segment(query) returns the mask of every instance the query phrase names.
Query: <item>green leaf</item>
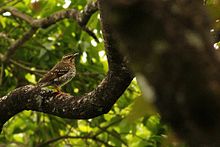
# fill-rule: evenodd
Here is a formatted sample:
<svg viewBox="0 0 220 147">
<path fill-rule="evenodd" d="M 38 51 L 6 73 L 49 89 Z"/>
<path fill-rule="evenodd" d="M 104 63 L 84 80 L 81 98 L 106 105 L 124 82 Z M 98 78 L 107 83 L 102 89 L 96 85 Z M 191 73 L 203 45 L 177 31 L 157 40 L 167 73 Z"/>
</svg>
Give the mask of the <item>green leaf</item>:
<svg viewBox="0 0 220 147">
<path fill-rule="evenodd" d="M 36 78 L 37 77 L 33 74 L 28 73 L 25 75 L 25 79 L 29 82 L 35 84 L 37 83 Z"/>
</svg>

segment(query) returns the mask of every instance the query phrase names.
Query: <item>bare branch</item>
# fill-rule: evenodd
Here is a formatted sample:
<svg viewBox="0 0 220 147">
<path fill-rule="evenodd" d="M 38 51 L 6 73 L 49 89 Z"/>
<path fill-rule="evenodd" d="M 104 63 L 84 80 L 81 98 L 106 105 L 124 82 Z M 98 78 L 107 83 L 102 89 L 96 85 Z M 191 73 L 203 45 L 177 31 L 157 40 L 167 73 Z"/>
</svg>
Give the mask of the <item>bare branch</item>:
<svg viewBox="0 0 220 147">
<path fill-rule="evenodd" d="M 8 11 L 9 12 L 14 16 L 19 18 L 25 21 L 30 24 L 35 20 L 30 16 L 23 13 L 19 11 L 15 8 L 11 7 L 7 7 L 9 8 L 5 8 L 0 11 L 0 14 Z"/>
<path fill-rule="evenodd" d="M 96 36 L 91 30 L 86 27 L 86 25 L 90 17 L 98 10 L 97 6 L 97 2 L 92 2 L 85 6 L 85 10 L 81 13 L 76 10 L 77 9 L 64 10 L 56 12 L 47 17 L 39 19 L 35 19 L 28 15 L 19 11 L 16 9 L 11 7 L 2 9 L 0 12 L 0 14 L 5 12 L 8 11 L 14 16 L 19 18 L 23 20 L 29 24 L 32 28 L 27 32 L 19 39 L 13 44 L 10 46 L 5 56 L 2 61 L 5 62 L 7 62 L 14 53 L 15 53 L 16 49 L 32 37 L 32 35 L 36 32 L 38 28 L 46 28 L 54 24 L 59 21 L 67 18 L 72 19 L 73 19 L 81 26 L 84 31 L 88 33 L 88 35 L 89 35 L 94 38 L 96 42 L 99 42 L 98 38 Z"/>
<path fill-rule="evenodd" d="M 79 23 L 80 26 L 86 26 L 86 25 L 88 22 L 91 16 L 98 10 L 98 6 L 97 1 L 93 2 L 92 2 L 85 6 L 85 7 L 82 13 L 79 13 L 78 18 L 80 20 Z"/>
<path fill-rule="evenodd" d="M 37 29 L 36 28 L 32 28 L 26 32 L 22 37 L 14 42 L 8 49 L 2 61 L 5 62 L 7 62 L 15 52 L 18 48 L 31 38 L 34 33 L 35 33 Z"/>
<path fill-rule="evenodd" d="M 96 132 L 95 136 L 96 136 L 100 135 L 103 131 L 101 130 L 103 129 L 108 129 L 110 127 L 117 124 L 123 120 L 123 118 L 120 118 L 120 119 L 113 121 L 115 122 L 110 123 L 107 125 L 103 127 L 100 128 L 103 128 L 100 130 Z"/>
<path fill-rule="evenodd" d="M 99 129 L 105 132 L 106 132 L 112 136 L 116 139 L 120 141 L 120 142 L 126 146 L 128 146 L 128 144 L 122 139 L 120 135 L 115 133 L 115 132 L 110 131 L 99 126 L 98 127 Z"/>
<path fill-rule="evenodd" d="M 14 39 L 9 38 L 8 35 L 2 32 L 0 34 L 1 39 L 2 38 L 3 38 L 11 44 L 14 42 Z"/>
<path fill-rule="evenodd" d="M 43 147 L 53 143 L 60 140 L 65 139 L 89 139 L 99 142 L 103 144 L 107 147 L 113 147 L 113 146 L 102 140 L 96 137 L 92 136 L 74 136 L 64 135 L 66 136 L 61 136 L 50 140 L 41 144 L 37 145 L 37 147 Z"/>
<path fill-rule="evenodd" d="M 93 37 L 94 40 L 98 43 L 99 43 L 99 41 L 97 37 L 94 32 L 92 32 L 89 28 L 85 27 L 82 27 L 82 29 L 86 32 L 92 37 Z"/>
<path fill-rule="evenodd" d="M 25 70 L 31 73 L 38 74 L 36 75 L 42 76 L 43 73 L 44 75 L 47 71 L 46 70 L 38 69 L 33 69 L 21 63 L 19 63 L 19 62 L 12 59 L 8 60 L 10 61 L 10 63 L 14 64 L 14 65 L 19 67 L 20 68 Z M 0 53 L 0 61 L 2 61 L 4 57 L 4 55 Z"/>
<path fill-rule="evenodd" d="M 12 91 L 7 95 L 0 98 L 0 127 L 12 117 L 16 114 L 24 110 L 32 110 L 55 115 L 63 118 L 78 119 L 84 119 L 93 118 L 100 115 L 107 113 L 112 107 L 118 99 L 124 92 L 129 85 L 133 78 L 133 76 L 125 64 L 124 59 L 117 51 L 117 44 L 114 43 L 115 41 L 113 36 L 106 34 L 105 36 L 104 34 L 106 53 L 108 60 L 109 70 L 106 76 L 98 86 L 92 91 L 81 96 L 73 96 L 69 94 L 59 94 L 56 92 L 46 89 L 31 85 L 27 85 L 16 89 Z M 104 30 L 105 33 L 109 33 L 108 30 Z M 54 21 L 48 21 L 51 23 Z M 0 58 L 2 58 L 1 55 L 0 53 Z"/>
<path fill-rule="evenodd" d="M 98 6 L 97 1 L 93 2 L 92 2 L 85 6 L 85 7 L 82 13 L 78 13 L 78 17 L 77 15 L 79 22 L 78 20 L 78 24 L 82 27 L 85 32 L 86 32 L 95 39 L 96 42 L 99 43 L 99 41 L 97 37 L 90 29 L 86 27 L 86 25 L 88 22 L 91 16 L 98 10 Z"/>
<path fill-rule="evenodd" d="M 47 141 L 38 145 L 38 147 L 42 147 L 50 144 L 63 139 L 69 139 L 67 138 L 76 139 L 91 139 L 95 141 L 97 141 L 105 145 L 106 146 L 111 146 L 106 142 L 105 142 L 102 140 L 97 138 L 97 136 L 101 134 L 103 131 L 104 130 L 105 130 L 111 126 L 112 126 L 120 122 L 122 122 L 120 121 L 124 119 L 119 119 L 111 123 L 104 127 L 100 127 L 99 126 L 100 130 L 96 132 L 92 132 L 86 135 L 82 136 L 71 136 L 67 135 L 58 137 Z M 124 141 L 123 143 L 127 146 L 127 145 Z M 119 140 L 122 141 L 124 140 Z M 95 135 L 92 135 L 93 134 Z"/>
<path fill-rule="evenodd" d="M 76 20 L 78 23 L 77 14 L 78 16 L 78 11 L 74 9 L 69 9 L 71 10 L 64 10 L 56 12 L 47 17 L 39 19 L 35 19 L 29 23 L 32 27 L 43 28 L 47 28 L 47 27 L 52 25 L 53 24 L 54 24 L 59 21 L 67 18 Z"/>
<path fill-rule="evenodd" d="M 14 2 L 13 4 L 10 5 L 14 5 L 22 1 L 22 0 L 16 0 L 16 1 L 15 0 L 9 0 L 7 2 L 4 2 L 0 4 L 0 8 L 3 7 L 9 4 L 9 3 Z M 14 1 L 15 1 L 15 2 Z"/>
<path fill-rule="evenodd" d="M 10 62 L 19 67 L 22 69 L 23 69 L 29 72 L 37 75 L 41 77 L 41 76 L 47 72 L 46 70 L 37 69 L 33 69 L 16 61 L 11 59 L 10 58 Z"/>
<path fill-rule="evenodd" d="M 1 63 L 0 76 L 0 87 L 2 85 L 4 72 L 4 65 L 5 64 Z"/>
</svg>

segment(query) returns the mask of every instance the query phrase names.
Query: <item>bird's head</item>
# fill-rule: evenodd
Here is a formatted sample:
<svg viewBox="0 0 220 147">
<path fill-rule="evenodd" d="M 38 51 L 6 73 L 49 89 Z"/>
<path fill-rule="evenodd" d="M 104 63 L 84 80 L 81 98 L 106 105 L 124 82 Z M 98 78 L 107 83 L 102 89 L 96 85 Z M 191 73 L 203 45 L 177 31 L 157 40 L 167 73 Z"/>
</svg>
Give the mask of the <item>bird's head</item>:
<svg viewBox="0 0 220 147">
<path fill-rule="evenodd" d="M 62 59 L 63 62 L 72 63 L 74 63 L 75 59 L 75 57 L 80 53 L 74 53 L 76 54 L 72 54 L 64 55 Z"/>
</svg>

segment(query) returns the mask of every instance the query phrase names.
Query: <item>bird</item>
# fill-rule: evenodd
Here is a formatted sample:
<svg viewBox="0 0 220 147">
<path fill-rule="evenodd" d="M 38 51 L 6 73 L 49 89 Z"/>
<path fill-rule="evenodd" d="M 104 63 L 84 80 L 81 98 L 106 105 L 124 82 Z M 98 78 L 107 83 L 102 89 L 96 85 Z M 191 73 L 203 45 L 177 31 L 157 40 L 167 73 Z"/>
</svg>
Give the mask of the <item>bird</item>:
<svg viewBox="0 0 220 147">
<path fill-rule="evenodd" d="M 78 54 L 79 53 L 71 54 L 73 53 L 65 55 L 64 55 L 60 61 L 49 71 L 41 78 L 37 84 L 37 86 L 42 87 L 53 86 L 59 93 L 61 88 L 61 87 L 66 84 L 74 78 L 76 74 L 75 58 Z"/>
</svg>

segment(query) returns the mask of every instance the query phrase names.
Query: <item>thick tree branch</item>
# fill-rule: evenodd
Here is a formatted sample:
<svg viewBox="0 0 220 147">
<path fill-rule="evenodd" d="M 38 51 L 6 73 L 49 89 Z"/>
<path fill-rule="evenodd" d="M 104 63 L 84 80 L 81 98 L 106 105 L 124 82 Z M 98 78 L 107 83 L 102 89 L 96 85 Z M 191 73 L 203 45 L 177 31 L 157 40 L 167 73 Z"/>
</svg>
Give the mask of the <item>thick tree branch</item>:
<svg viewBox="0 0 220 147">
<path fill-rule="evenodd" d="M 91 118 L 107 113 L 129 85 L 133 78 L 132 74 L 130 72 L 124 62 L 123 59 L 117 51 L 116 49 L 117 47 L 114 43 L 115 41 L 113 37 L 114 36 L 106 35 L 104 36 L 106 43 L 105 41 L 106 52 L 108 59 L 109 66 L 109 70 L 106 76 L 98 86 L 92 91 L 88 93 L 78 97 L 66 94 L 61 94 L 61 95 L 56 92 L 49 90 L 42 89 L 31 85 L 24 86 L 16 89 L 4 97 L 0 98 L 0 125 L 2 125 L 12 117 L 16 114 L 24 110 L 32 110 L 42 112 L 59 116 L 63 118 L 78 119 L 86 119 Z M 108 30 L 102 30 L 107 33 L 108 33 Z M 105 26 L 103 23 L 103 29 Z"/>
<path fill-rule="evenodd" d="M 95 90 L 82 96 L 78 97 L 73 96 L 64 94 L 65 95 L 60 95 L 57 93 L 49 90 L 39 89 L 34 86 L 28 85 L 17 89 L 13 91 L 4 97 L 0 98 L 0 117 L 1 115 L 0 124 L 3 124 L 9 119 L 16 114 L 24 110 L 33 110 L 55 115 L 65 118 L 78 119 L 83 119 L 92 118 L 108 112 L 116 101 L 123 93 L 124 91 L 130 83 L 132 79 L 132 77 L 126 67 L 119 67 L 121 68 L 111 70 L 111 68 L 106 77 L 98 86 Z"/>
<path fill-rule="evenodd" d="M 100 0 L 100 10 L 102 15 L 102 19 L 116 39 L 115 44 L 120 45 L 120 51 L 129 57 L 130 61 L 130 67 L 153 86 L 156 98 L 155 101 L 161 113 L 163 120 L 167 121 L 182 138 L 192 146 L 219 146 L 220 142 L 219 138 L 220 122 L 220 64 L 213 48 L 209 33 L 210 24 L 207 16 L 201 1 L 178 1 L 170 0 L 164 1 L 146 0 L 137 0 L 129 1 L 123 0 L 119 1 L 115 0 Z"/>
<path fill-rule="evenodd" d="M 78 97 L 73 96 L 69 95 L 57 95 L 57 93 L 49 90 L 39 89 L 34 86 L 28 85 L 17 89 L 12 92 L 6 96 L 2 97 L 0 103 L 1 108 L 0 109 L 1 122 L 3 123 L 7 121 L 11 117 L 17 113 L 23 110 L 34 110 L 56 115 L 61 117 L 70 118 L 78 118 L 85 119 L 95 117 L 109 111 L 114 103 L 120 96 L 126 88 L 131 82 L 132 78 L 129 72 L 126 67 L 120 67 L 117 69 L 110 69 L 106 77 L 95 90 L 82 96 Z"/>
</svg>

